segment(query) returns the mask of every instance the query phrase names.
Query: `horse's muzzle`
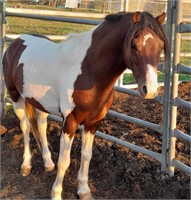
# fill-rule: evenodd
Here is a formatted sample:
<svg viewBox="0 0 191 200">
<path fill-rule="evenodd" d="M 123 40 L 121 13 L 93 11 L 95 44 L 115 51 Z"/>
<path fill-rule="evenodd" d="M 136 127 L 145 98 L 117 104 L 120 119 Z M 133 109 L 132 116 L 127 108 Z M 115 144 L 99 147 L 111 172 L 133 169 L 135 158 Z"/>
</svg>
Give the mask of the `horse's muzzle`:
<svg viewBox="0 0 191 200">
<path fill-rule="evenodd" d="M 141 96 L 145 98 L 146 99 L 152 99 L 157 96 L 159 92 L 159 88 L 158 84 L 154 86 L 151 87 L 145 84 L 144 84 L 140 86 L 139 89 Z"/>
</svg>

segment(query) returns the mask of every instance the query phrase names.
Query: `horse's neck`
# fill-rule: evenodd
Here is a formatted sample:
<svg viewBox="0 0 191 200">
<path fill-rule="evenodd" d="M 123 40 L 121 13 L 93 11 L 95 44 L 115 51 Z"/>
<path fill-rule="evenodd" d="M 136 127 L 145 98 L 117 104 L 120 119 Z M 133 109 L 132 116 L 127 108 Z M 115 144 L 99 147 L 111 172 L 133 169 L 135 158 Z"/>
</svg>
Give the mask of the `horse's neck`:
<svg viewBox="0 0 191 200">
<path fill-rule="evenodd" d="M 87 57 L 88 55 L 91 63 L 94 68 L 96 83 L 99 86 L 107 88 L 105 89 L 113 88 L 114 85 L 116 81 L 126 68 L 123 59 L 122 51 L 123 47 L 123 42 L 124 38 L 119 35 L 121 31 L 117 31 L 113 33 L 109 32 L 102 38 L 100 34 L 100 38 L 93 37 L 92 45 L 88 52 Z"/>
<path fill-rule="evenodd" d="M 74 59 L 74 55 L 78 60 L 83 60 L 81 68 L 82 72 L 86 77 L 88 73 L 90 82 L 95 83 L 98 87 L 102 87 L 106 89 L 113 88 L 116 81 L 120 75 L 125 69 L 125 65 L 123 61 L 122 54 L 123 38 L 116 34 L 112 34 L 110 30 L 104 34 L 96 30 L 96 29 L 101 27 L 97 27 L 86 32 L 78 34 L 73 34 L 68 36 L 67 40 L 60 43 L 61 48 L 64 55 L 69 55 L 67 59 Z M 80 62 L 79 65 L 80 67 Z"/>
<path fill-rule="evenodd" d="M 67 35 L 65 39 L 62 41 L 61 41 L 60 45 L 61 49 L 68 51 L 72 50 L 72 53 L 75 49 L 78 53 L 80 48 L 80 51 L 83 51 L 84 50 L 83 47 L 88 48 L 89 48 L 90 42 L 88 42 L 91 38 L 93 32 L 95 28 L 92 29 L 88 31 L 76 34 L 71 34 Z"/>
</svg>

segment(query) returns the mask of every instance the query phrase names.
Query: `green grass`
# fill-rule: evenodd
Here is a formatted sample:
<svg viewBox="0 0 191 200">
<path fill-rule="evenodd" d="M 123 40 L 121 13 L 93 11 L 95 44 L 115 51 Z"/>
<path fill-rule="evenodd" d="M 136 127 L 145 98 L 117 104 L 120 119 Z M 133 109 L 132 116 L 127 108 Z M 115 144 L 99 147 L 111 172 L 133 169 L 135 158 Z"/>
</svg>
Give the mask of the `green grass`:
<svg viewBox="0 0 191 200">
<path fill-rule="evenodd" d="M 180 62 L 182 64 L 186 66 L 187 66 L 191 67 L 191 58 L 189 57 L 181 57 Z M 191 51 L 189 51 L 190 52 L 191 54 Z"/>
<path fill-rule="evenodd" d="M 133 84 L 136 83 L 134 76 L 131 74 L 126 74 L 128 73 L 124 74 L 123 83 L 125 85 L 129 84 Z M 179 77 L 179 81 L 191 81 L 191 75 L 184 74 L 180 74 Z M 164 74 L 160 72 L 158 74 L 158 81 L 159 83 L 164 82 Z"/>
<path fill-rule="evenodd" d="M 7 17 L 8 25 L 9 28 L 7 32 L 9 34 L 23 34 L 25 33 L 30 34 L 34 34 L 53 35 L 65 35 L 71 33 L 79 33 L 90 29 L 94 26 L 88 25 L 83 25 L 75 24 L 60 22 L 40 20 L 29 19 L 25 18 L 14 17 Z"/>
<path fill-rule="evenodd" d="M 191 52 L 191 40 L 187 41 L 189 40 L 181 40 L 181 52 Z M 191 35 L 190 36 L 191 38 Z"/>
<path fill-rule="evenodd" d="M 133 84 L 136 83 L 134 76 L 131 74 L 129 74 L 125 73 L 123 77 L 123 84 L 125 85 L 129 84 Z"/>
</svg>

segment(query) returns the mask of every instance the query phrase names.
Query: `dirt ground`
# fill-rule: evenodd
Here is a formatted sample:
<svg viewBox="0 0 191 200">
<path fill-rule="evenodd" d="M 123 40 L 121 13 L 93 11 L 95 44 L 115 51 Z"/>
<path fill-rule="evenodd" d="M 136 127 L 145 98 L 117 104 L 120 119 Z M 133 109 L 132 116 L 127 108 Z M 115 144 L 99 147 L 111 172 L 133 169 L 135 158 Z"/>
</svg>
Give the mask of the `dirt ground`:
<svg viewBox="0 0 191 200">
<path fill-rule="evenodd" d="M 159 162 L 140 153 L 137 153 L 127 148 L 124 148 L 113 143 L 96 137 L 94 144 L 93 156 L 90 167 L 89 176 L 89 184 L 95 199 L 190 199 L 190 177 L 183 172 L 176 170 L 174 177 L 170 178 L 160 170 L 161 167 Z M 12 199 L 16 200 L 31 199 L 50 199 L 51 189 L 57 173 L 56 169 L 52 172 L 45 172 L 42 158 L 35 141 L 31 135 L 32 165 L 32 171 L 30 175 L 26 177 L 20 176 L 20 167 L 22 163 L 23 146 L 23 142 L 18 120 L 10 109 L 6 116 L 3 117 L 1 123 L 6 126 L 8 132 L 1 136 L 1 190 L 0 195 L 1 199 Z M 116 118 L 107 116 L 101 125 L 99 130 L 106 133 L 131 142 L 145 148 L 161 153 L 162 139 L 161 135 L 157 132 L 128 123 Z M 162 113 L 163 109 L 161 105 L 151 100 L 144 100 L 139 97 L 131 96 L 115 92 L 114 104 L 111 109 L 158 124 L 162 123 Z M 81 134 L 77 133 L 73 144 L 71 156 L 71 164 L 66 174 L 63 185 L 63 199 L 77 199 L 76 190 L 77 192 L 77 182 L 76 178 L 80 163 L 80 148 Z M 55 163 L 57 162 L 59 150 L 60 124 L 53 121 L 49 120 L 48 131 L 48 138 L 52 148 L 52 156 Z M 176 150 L 176 158 L 188 165 L 190 164 L 190 144 L 177 139 Z M 190 114 L 188 110 L 181 108 L 178 111 L 178 128 L 182 131 L 188 134 L 190 133 Z M 179 87 L 179 95 L 185 100 L 190 101 L 190 83 L 182 83 Z"/>
</svg>

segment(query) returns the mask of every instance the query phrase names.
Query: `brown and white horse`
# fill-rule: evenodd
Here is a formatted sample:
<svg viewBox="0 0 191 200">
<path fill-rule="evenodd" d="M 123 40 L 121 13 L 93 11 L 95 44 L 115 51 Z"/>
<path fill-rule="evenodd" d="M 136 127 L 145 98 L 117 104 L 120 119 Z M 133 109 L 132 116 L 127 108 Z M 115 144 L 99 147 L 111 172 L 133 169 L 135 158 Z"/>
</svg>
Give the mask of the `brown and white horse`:
<svg viewBox="0 0 191 200">
<path fill-rule="evenodd" d="M 65 172 L 70 163 L 70 155 L 71 147 L 77 127 L 81 126 L 83 131 L 82 137 L 81 163 L 78 175 L 78 194 L 81 199 L 91 199 L 92 197 L 88 183 L 88 175 L 89 165 L 92 155 L 92 146 L 94 138 L 94 134 L 111 105 L 113 100 L 114 85 L 116 81 L 126 68 L 131 69 L 138 84 L 139 90 L 142 96 L 147 99 L 155 97 L 158 93 L 157 70 L 157 66 L 159 61 L 162 48 L 166 54 L 168 46 L 166 35 L 161 25 L 164 21 L 165 17 L 165 13 L 159 16 L 155 17 L 146 12 L 136 12 L 134 13 L 120 13 L 107 16 L 103 22 L 98 26 L 90 31 L 79 34 L 69 35 L 68 38 L 60 43 L 54 43 L 42 36 L 23 35 L 13 41 L 5 53 L 3 59 L 3 66 L 5 82 L 10 95 L 13 101 L 14 111 L 20 120 L 20 124 L 24 137 L 24 149 L 23 162 L 21 168 L 22 175 L 25 176 L 29 174 L 31 169 L 31 154 L 29 144 L 29 138 L 30 124 L 33 129 L 34 133 L 42 148 L 42 154 L 45 164 L 45 169 L 49 171 L 54 169 L 54 165 L 48 148 L 46 134 L 48 112 L 63 117 L 63 121 L 62 134 L 60 140 L 60 150 L 58 162 L 58 169 L 57 176 L 52 189 L 52 199 L 61 200 L 62 184 Z"/>
</svg>

